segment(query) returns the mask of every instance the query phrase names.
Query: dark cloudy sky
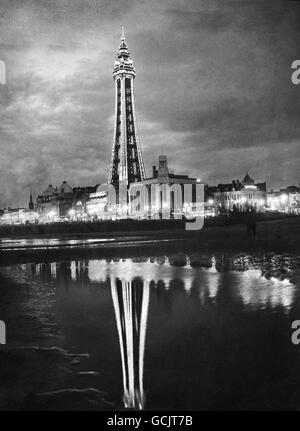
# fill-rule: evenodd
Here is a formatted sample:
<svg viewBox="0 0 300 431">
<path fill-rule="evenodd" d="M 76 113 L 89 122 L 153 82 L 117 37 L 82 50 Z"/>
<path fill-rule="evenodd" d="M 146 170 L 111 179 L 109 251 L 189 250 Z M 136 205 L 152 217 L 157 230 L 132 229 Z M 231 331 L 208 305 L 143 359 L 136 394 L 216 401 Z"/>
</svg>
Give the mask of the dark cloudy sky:
<svg viewBox="0 0 300 431">
<path fill-rule="evenodd" d="M 300 87 L 291 83 L 291 63 L 300 57 L 300 3 L 295 1 L 233 1 L 195 0 L 0 0 L 0 58 L 7 63 L 7 87 L 1 88 L 0 157 L 0 207 L 27 204 L 30 182 L 35 195 L 51 183 L 58 186 L 65 178 L 71 185 L 90 185 L 105 181 L 108 173 L 113 134 L 114 88 L 112 69 L 119 43 L 121 24 L 126 27 L 126 39 L 136 67 L 135 93 L 140 138 L 148 175 L 160 152 L 167 153 L 170 167 L 179 173 L 189 173 L 212 185 L 241 177 L 248 171 L 258 181 L 267 180 L 268 185 L 275 187 L 299 183 L 300 139 Z"/>
</svg>

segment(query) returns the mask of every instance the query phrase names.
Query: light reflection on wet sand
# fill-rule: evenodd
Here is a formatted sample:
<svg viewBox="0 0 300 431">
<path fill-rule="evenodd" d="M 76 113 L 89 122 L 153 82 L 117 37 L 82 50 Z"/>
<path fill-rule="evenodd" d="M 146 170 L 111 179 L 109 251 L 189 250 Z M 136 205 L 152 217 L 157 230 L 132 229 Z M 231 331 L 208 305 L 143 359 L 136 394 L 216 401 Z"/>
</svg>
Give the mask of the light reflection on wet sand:
<svg viewBox="0 0 300 431">
<path fill-rule="evenodd" d="M 202 326 L 209 328 L 208 332 L 213 331 L 213 339 L 217 337 L 218 319 L 229 333 L 235 330 L 231 325 L 241 325 L 246 315 L 265 312 L 267 320 L 270 312 L 287 317 L 298 300 L 299 276 L 299 257 L 286 255 L 224 255 L 196 254 L 188 256 L 183 254 L 178 256 L 142 257 L 130 259 L 91 259 L 31 264 L 22 264 L 1 268 L 1 273 L 21 284 L 25 284 L 32 292 L 25 307 L 39 322 L 49 339 L 47 346 L 69 350 L 77 346 L 77 353 L 89 355 L 89 369 L 80 368 L 81 379 L 93 379 L 94 383 L 105 386 L 106 391 L 117 405 L 130 408 L 150 408 L 156 405 L 153 398 L 156 364 L 153 355 L 163 355 L 165 342 L 172 352 L 173 347 L 170 340 L 175 340 L 179 350 L 187 346 L 188 341 L 180 338 L 182 333 L 191 328 L 190 337 L 194 337 L 196 328 L 202 333 Z M 200 338 L 190 339 L 188 354 L 201 362 L 207 353 L 205 348 L 212 349 L 222 341 L 207 341 L 204 347 Z M 174 394 L 167 386 L 175 384 L 168 376 L 160 379 L 165 388 L 166 407 L 172 406 Z M 196 400 L 186 399 L 201 410 L 204 401 L 197 406 Z M 197 379 L 191 385 L 194 391 L 199 390 Z M 182 370 L 183 374 L 189 379 L 190 370 Z M 219 363 L 218 354 L 209 361 Z M 238 355 L 234 360 L 238 366 L 240 359 Z M 45 317 L 44 309 L 52 318 Z M 107 371 L 109 366 L 116 372 Z M 59 386 L 58 391 L 67 389 Z M 192 362 L 191 369 L 196 365 Z M 209 379 L 205 384 L 210 385 Z"/>
</svg>

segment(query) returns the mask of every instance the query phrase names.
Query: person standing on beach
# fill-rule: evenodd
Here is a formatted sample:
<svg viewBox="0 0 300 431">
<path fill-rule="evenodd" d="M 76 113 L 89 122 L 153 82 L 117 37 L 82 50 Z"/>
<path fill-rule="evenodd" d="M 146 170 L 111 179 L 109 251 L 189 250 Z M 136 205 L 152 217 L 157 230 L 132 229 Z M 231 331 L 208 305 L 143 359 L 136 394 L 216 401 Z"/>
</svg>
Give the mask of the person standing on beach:
<svg viewBox="0 0 300 431">
<path fill-rule="evenodd" d="M 256 223 L 255 214 L 248 210 L 245 215 L 245 220 L 247 231 L 247 236 L 256 236 Z"/>
</svg>

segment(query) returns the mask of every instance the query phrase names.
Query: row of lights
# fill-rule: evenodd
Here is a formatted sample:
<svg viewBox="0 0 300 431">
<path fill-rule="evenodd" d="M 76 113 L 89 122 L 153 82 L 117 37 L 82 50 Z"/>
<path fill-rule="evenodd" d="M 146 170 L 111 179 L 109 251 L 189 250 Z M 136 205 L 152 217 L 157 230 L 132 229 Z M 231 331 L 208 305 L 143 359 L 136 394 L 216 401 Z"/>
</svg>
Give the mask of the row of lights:
<svg viewBox="0 0 300 431">
<path fill-rule="evenodd" d="M 265 205 L 265 203 L 266 203 L 264 199 L 260 199 L 255 202 L 257 203 L 261 206 Z M 243 204 L 247 203 L 248 201 L 246 197 L 241 197 L 240 202 Z M 207 202 L 209 206 L 210 206 L 214 205 L 214 201 L 213 199 L 209 199 Z M 252 202 L 251 200 L 250 202 Z"/>
</svg>

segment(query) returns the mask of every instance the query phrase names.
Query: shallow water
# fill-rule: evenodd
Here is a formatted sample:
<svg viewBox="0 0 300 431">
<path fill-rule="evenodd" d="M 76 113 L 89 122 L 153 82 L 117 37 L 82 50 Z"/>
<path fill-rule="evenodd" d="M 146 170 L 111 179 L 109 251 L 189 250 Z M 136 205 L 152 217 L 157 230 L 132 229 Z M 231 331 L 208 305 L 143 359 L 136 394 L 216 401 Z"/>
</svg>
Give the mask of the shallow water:
<svg viewBox="0 0 300 431">
<path fill-rule="evenodd" d="M 144 257 L 111 261 L 103 260 L 84 260 L 15 265 L 1 268 L 2 284 L 9 286 L 9 293 L 1 309 L 8 327 L 6 353 L 14 359 L 3 378 L 9 374 L 11 380 L 1 389 L 0 396 L 3 406 L 8 400 L 10 406 L 46 408 L 105 408 L 109 405 L 114 408 L 175 409 L 247 409 L 300 408 L 300 348 L 291 343 L 291 322 L 300 318 L 300 257 L 295 255 L 258 254 L 254 255 L 195 254 L 152 258 Z M 21 362 L 25 364 L 23 373 L 14 372 Z"/>
</svg>

